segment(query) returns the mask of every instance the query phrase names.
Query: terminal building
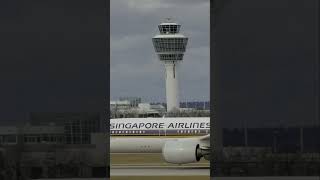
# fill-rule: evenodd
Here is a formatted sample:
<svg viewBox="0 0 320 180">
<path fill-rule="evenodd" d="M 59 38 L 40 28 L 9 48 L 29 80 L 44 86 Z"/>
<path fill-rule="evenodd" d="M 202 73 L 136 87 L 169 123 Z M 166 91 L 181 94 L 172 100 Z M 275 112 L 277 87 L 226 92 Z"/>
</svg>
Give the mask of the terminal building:
<svg viewBox="0 0 320 180">
<path fill-rule="evenodd" d="M 18 126 L 0 126 L 0 158 L 6 158 L 3 161 L 9 168 L 12 164 L 20 166 L 21 173 L 27 177 L 38 178 L 82 177 L 106 177 L 107 141 L 107 137 L 104 131 L 100 127 L 100 118 L 99 113 L 29 113 L 29 123 Z"/>
<path fill-rule="evenodd" d="M 29 113 L 29 120 L 30 124 L 38 126 L 45 125 L 53 125 L 63 127 L 65 139 L 66 144 L 90 144 L 90 134 L 93 133 L 103 132 L 105 127 L 100 113 L 93 112 L 89 113 L 62 113 L 39 112 L 35 113 Z"/>
<path fill-rule="evenodd" d="M 115 118 L 136 117 L 159 117 L 163 116 L 166 111 L 165 107 L 162 104 L 158 103 L 154 104 L 150 103 L 143 103 L 141 102 L 141 98 L 119 98 L 119 100 L 115 101 L 110 101 L 110 114 L 111 118 Z"/>
</svg>

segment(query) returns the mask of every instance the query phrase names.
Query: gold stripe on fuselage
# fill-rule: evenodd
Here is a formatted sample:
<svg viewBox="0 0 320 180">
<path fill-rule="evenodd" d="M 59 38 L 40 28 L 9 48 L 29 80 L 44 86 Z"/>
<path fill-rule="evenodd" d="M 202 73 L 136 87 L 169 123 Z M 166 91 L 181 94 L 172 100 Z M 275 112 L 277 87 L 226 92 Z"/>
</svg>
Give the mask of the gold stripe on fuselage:
<svg viewBox="0 0 320 180">
<path fill-rule="evenodd" d="M 188 138 L 199 137 L 204 136 L 204 134 L 202 135 L 166 135 L 168 136 L 162 135 L 131 135 L 125 134 L 127 135 L 111 135 L 111 137 L 128 138 Z"/>
</svg>

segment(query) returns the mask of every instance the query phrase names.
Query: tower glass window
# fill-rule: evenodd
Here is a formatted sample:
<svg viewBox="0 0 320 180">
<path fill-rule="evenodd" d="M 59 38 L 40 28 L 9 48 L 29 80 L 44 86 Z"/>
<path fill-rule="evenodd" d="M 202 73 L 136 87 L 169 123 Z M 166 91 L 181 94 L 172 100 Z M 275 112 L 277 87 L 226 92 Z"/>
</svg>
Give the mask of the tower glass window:
<svg viewBox="0 0 320 180">
<path fill-rule="evenodd" d="M 179 33 L 180 27 L 180 25 L 173 23 L 169 23 L 171 24 L 160 24 L 158 27 L 161 34 L 172 34 Z"/>
</svg>

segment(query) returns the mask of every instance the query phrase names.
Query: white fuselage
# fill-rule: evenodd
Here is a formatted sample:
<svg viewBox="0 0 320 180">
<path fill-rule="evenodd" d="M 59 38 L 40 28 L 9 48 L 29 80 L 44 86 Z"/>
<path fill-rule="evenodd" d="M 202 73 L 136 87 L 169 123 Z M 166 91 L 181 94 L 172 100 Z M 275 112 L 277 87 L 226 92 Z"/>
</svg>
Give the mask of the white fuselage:
<svg viewBox="0 0 320 180">
<path fill-rule="evenodd" d="M 164 145 L 166 141 L 170 140 L 174 140 L 193 139 L 197 140 L 199 136 L 203 136 L 210 133 L 210 120 L 208 117 L 202 118 L 192 118 L 185 117 L 181 118 L 135 118 L 113 119 L 110 120 L 110 132 L 111 136 L 110 143 L 110 153 L 161 153 Z"/>
</svg>

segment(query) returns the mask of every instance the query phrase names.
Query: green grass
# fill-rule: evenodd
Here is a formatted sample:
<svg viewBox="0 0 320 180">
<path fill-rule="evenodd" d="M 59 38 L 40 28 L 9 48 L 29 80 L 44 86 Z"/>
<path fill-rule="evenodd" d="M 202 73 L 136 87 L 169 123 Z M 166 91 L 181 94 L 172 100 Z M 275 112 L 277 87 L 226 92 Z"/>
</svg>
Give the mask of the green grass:
<svg viewBox="0 0 320 180">
<path fill-rule="evenodd" d="M 145 153 L 147 154 L 112 154 L 110 155 L 110 159 L 111 165 L 121 164 L 125 164 L 129 165 L 132 164 L 146 164 L 148 163 L 166 165 L 172 165 L 170 164 L 165 162 L 163 158 L 161 153 L 157 154 L 149 154 Z M 206 163 L 209 167 L 209 161 L 203 160 L 202 158 L 202 160 L 196 163 L 192 163 L 189 165 L 194 165 Z"/>
</svg>

